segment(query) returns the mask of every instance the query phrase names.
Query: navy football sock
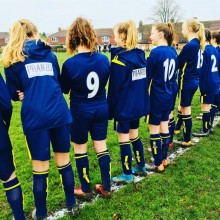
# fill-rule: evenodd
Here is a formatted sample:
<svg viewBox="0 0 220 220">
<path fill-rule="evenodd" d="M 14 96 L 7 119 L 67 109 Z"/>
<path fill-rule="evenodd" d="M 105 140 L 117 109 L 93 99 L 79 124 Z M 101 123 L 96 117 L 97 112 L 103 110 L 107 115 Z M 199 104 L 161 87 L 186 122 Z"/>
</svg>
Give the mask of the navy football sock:
<svg viewBox="0 0 220 220">
<path fill-rule="evenodd" d="M 135 156 L 136 162 L 139 167 L 143 167 L 145 166 L 144 153 L 143 145 L 139 137 L 139 135 L 137 138 L 133 139 L 130 140 L 132 144 L 133 147 L 133 151 Z"/>
<path fill-rule="evenodd" d="M 131 170 L 132 164 L 132 155 L 131 151 L 130 142 L 120 142 L 119 145 L 120 145 L 120 149 L 121 159 L 122 167 L 124 174 L 129 175 L 133 174 L 132 173 L 132 168 Z"/>
<path fill-rule="evenodd" d="M 23 199 L 22 190 L 19 182 L 17 178 L 17 177 L 13 179 L 6 183 L 3 183 L 3 184 L 6 194 L 7 199 L 13 212 L 13 213 L 15 220 L 25 220 L 25 217 L 23 209 Z"/>
<path fill-rule="evenodd" d="M 210 126 L 214 125 L 213 124 L 214 119 L 215 115 L 215 114 L 217 111 L 217 106 L 216 105 L 212 105 L 210 111 Z"/>
<path fill-rule="evenodd" d="M 69 207 L 73 207 L 76 203 L 76 201 L 74 195 L 74 190 L 73 192 L 74 186 L 74 176 L 71 164 L 69 163 L 66 165 L 61 167 L 57 167 L 59 171 L 59 175 L 60 174 L 63 186 L 66 198 L 66 206 Z"/>
<path fill-rule="evenodd" d="M 48 172 L 50 171 L 40 172 L 33 171 L 33 190 L 35 203 L 36 209 L 36 216 L 38 217 L 42 217 L 47 215 L 47 209 L 46 205 L 48 182 Z"/>
<path fill-rule="evenodd" d="M 210 112 L 209 111 L 207 112 L 203 112 L 202 120 L 203 124 L 203 132 L 205 132 L 205 133 L 209 130 L 210 126 L 209 122 L 210 124 Z"/>
<path fill-rule="evenodd" d="M 105 151 L 97 153 L 97 156 L 99 164 L 101 174 L 102 184 L 104 190 L 110 191 L 111 187 L 110 183 L 111 179 L 111 164 L 110 155 L 108 151 L 109 150 L 105 150 Z"/>
<path fill-rule="evenodd" d="M 81 183 L 82 189 L 82 191 L 87 193 L 91 192 L 90 185 L 89 168 L 89 162 L 87 153 L 83 153 L 85 154 L 75 154 L 76 165 L 78 173 L 79 178 Z"/>
<path fill-rule="evenodd" d="M 181 111 L 178 111 L 177 119 L 176 123 L 175 130 L 180 130 L 181 127 L 183 122 L 182 118 L 182 114 Z"/>
<path fill-rule="evenodd" d="M 191 114 L 189 115 L 182 115 L 182 119 L 184 124 L 184 142 L 188 142 L 191 141 L 191 137 L 192 121 Z"/>
<path fill-rule="evenodd" d="M 163 161 L 165 159 L 167 159 L 169 147 L 170 140 L 170 136 L 169 133 L 160 133 L 161 138 L 162 142 L 162 157 Z"/>
<path fill-rule="evenodd" d="M 170 143 L 174 142 L 173 141 L 174 132 L 175 126 L 175 122 L 174 117 L 170 119 L 169 122 L 169 129 L 170 139 Z"/>
<path fill-rule="evenodd" d="M 150 134 L 150 143 L 152 151 L 153 156 L 154 158 L 154 162 L 155 166 L 157 166 L 161 165 L 162 161 L 162 154 L 161 139 L 160 134 Z"/>
</svg>

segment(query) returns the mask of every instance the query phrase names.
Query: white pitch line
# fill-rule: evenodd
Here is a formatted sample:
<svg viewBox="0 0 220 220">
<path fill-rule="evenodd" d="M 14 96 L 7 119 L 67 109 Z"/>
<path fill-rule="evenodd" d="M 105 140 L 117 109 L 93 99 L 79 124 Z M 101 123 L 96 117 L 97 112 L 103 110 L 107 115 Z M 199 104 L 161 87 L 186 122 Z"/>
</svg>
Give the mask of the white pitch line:
<svg viewBox="0 0 220 220">
<path fill-rule="evenodd" d="M 47 217 L 46 220 L 55 220 L 65 216 L 68 215 L 68 212 L 66 208 L 64 208 L 60 210 L 55 212 L 55 213 Z M 167 159 L 171 162 L 172 161 L 176 158 L 181 155 L 185 152 L 191 148 L 181 148 L 181 146 L 178 150 L 169 155 Z M 84 202 L 79 205 L 80 210 L 81 209 L 86 205 L 88 205 L 93 203 L 101 196 L 97 195 L 91 202 Z M 127 185 L 119 185 L 113 184 L 111 187 L 111 189 L 113 193 L 118 191 L 118 190 Z M 144 177 L 134 176 L 134 183 L 136 183 L 147 177 Z M 193 137 L 192 140 L 195 144 L 199 142 L 202 137 Z M 220 116 L 216 116 L 214 121 L 213 126 L 216 126 L 218 122 L 219 120 L 220 122 Z M 156 172 L 153 172 L 147 171 L 147 174 L 150 175 Z"/>
</svg>

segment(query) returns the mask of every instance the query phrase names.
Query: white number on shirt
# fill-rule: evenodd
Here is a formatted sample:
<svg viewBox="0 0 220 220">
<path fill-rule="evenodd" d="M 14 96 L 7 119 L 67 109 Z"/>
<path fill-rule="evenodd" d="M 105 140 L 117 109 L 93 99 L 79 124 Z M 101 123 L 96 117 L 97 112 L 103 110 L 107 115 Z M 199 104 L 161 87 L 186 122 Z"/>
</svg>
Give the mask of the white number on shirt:
<svg viewBox="0 0 220 220">
<path fill-rule="evenodd" d="M 164 79 L 165 83 L 166 81 L 171 79 L 174 73 L 175 69 L 175 60 L 173 59 L 170 60 L 167 58 L 164 63 L 163 65 L 165 68 Z"/>
<path fill-rule="evenodd" d="M 211 55 L 211 60 L 213 60 L 213 63 L 211 71 L 213 72 L 217 72 L 218 70 L 218 69 L 216 65 L 216 59 L 215 55 Z"/>
<path fill-rule="evenodd" d="M 203 63 L 203 55 L 201 50 L 198 51 L 198 56 L 197 69 L 201 68 Z"/>
<path fill-rule="evenodd" d="M 92 98 L 93 97 L 97 94 L 99 87 L 99 78 L 96 72 L 93 71 L 88 74 L 86 84 L 87 82 L 87 87 L 90 91 L 91 89 L 91 93 L 88 94 L 88 98 Z"/>
</svg>

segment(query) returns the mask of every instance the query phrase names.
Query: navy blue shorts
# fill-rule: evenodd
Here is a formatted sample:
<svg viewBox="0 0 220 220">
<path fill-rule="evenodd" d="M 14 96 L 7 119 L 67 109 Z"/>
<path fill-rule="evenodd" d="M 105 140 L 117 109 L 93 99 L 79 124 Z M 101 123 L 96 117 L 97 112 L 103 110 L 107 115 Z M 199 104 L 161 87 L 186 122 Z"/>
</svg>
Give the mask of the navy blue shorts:
<svg viewBox="0 0 220 220">
<path fill-rule="evenodd" d="M 213 104 L 217 106 L 220 104 L 220 93 L 219 93 L 215 95 L 214 98 Z"/>
<path fill-rule="evenodd" d="M 203 104 L 213 104 L 214 102 L 214 95 L 203 95 L 205 96 L 200 96 L 200 103 Z"/>
<path fill-rule="evenodd" d="M 116 128 L 115 130 L 120 133 L 128 134 L 130 129 L 138 129 L 139 127 L 139 119 L 135 120 L 126 122 L 116 122 Z"/>
<path fill-rule="evenodd" d="M 101 140 L 105 140 L 107 135 L 108 119 L 108 110 L 107 105 L 106 107 L 94 109 L 95 110 L 81 111 L 77 111 L 71 110 L 72 118 L 73 118 L 73 122 L 71 126 L 71 141 L 77 144 L 83 144 L 87 143 L 88 139 L 88 135 L 89 131 L 92 139 L 92 140 L 101 141 Z"/>
<path fill-rule="evenodd" d="M 61 153 L 68 153 L 70 150 L 70 125 L 68 124 L 62 126 L 44 130 L 32 132 L 26 134 L 26 137 L 32 160 L 38 160 L 45 161 L 50 159 L 50 142 L 51 144 L 54 152 Z"/>
<path fill-rule="evenodd" d="M 199 85 L 199 81 L 197 80 L 190 80 L 192 81 L 183 82 L 182 89 L 179 90 L 179 105 L 182 107 L 187 107 L 191 106 L 191 103 L 194 95 L 197 90 Z"/>
<path fill-rule="evenodd" d="M 150 112 L 149 119 L 149 124 L 154 125 L 161 125 L 159 124 L 163 121 L 168 121 L 169 119 L 170 110 L 165 110 L 167 111 L 159 112 Z"/>
<path fill-rule="evenodd" d="M 12 147 L 8 133 L 8 131 L 3 121 L 1 119 L 0 124 L 0 163 L 0 180 L 5 181 L 6 181 L 10 178 L 11 174 L 15 171 L 15 167 L 13 161 Z"/>
<path fill-rule="evenodd" d="M 172 87 L 171 85 L 172 91 L 172 101 L 171 110 L 172 112 L 175 108 L 176 99 L 178 91 L 178 84 L 176 83 L 172 83 Z"/>
</svg>

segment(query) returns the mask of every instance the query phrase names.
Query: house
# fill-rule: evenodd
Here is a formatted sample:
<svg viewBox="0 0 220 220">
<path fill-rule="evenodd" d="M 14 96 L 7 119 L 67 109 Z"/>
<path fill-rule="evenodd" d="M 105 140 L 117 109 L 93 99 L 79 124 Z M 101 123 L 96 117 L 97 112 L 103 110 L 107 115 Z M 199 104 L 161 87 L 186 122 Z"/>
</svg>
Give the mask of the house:
<svg viewBox="0 0 220 220">
<path fill-rule="evenodd" d="M 7 32 L 0 32 L 0 48 L 3 48 L 7 43 L 9 39 L 9 33 Z"/>
<path fill-rule="evenodd" d="M 64 29 L 58 28 L 58 32 L 55 33 L 51 35 L 49 35 L 47 39 L 48 39 L 48 41 L 49 45 L 54 46 L 62 45 L 64 48 L 66 43 L 66 37 L 68 32 L 69 31 Z"/>
<path fill-rule="evenodd" d="M 139 22 L 138 33 L 138 46 L 140 49 L 147 50 L 151 49 L 151 47 L 152 47 L 150 38 L 151 30 L 153 24 L 148 24 L 144 25 L 142 21 Z M 183 36 L 181 32 L 182 30 L 182 26 L 183 22 L 177 22 L 179 23 L 174 23 L 175 35 L 175 44 L 176 48 L 180 49 L 185 45 L 187 41 Z M 209 28 L 211 31 L 215 31 L 220 30 L 220 20 L 214 20 L 210 21 L 201 21 L 201 23 L 203 23 L 205 28 Z"/>
<path fill-rule="evenodd" d="M 100 29 L 95 29 L 95 33 L 97 37 L 97 41 L 100 46 L 101 44 L 101 48 L 102 50 L 110 43 L 111 45 L 115 45 L 113 29 L 111 28 L 104 28 Z M 69 31 L 64 29 L 58 28 L 58 32 L 57 32 L 53 34 L 48 36 L 48 42 L 52 47 L 63 45 L 61 46 L 65 47 L 66 39 L 68 32 Z"/>
</svg>

